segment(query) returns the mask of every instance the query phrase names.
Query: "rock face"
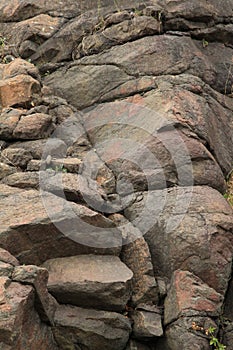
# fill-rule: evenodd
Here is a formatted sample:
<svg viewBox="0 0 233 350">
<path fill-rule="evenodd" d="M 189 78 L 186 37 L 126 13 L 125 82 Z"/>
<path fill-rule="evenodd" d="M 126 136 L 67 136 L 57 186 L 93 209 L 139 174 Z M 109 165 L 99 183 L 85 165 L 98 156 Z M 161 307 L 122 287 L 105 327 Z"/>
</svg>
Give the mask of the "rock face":
<svg viewBox="0 0 233 350">
<path fill-rule="evenodd" d="M 215 328 L 214 335 L 231 350 L 233 341 L 232 292 L 233 216 L 230 193 L 226 191 L 226 180 L 230 179 L 233 163 L 233 79 L 231 71 L 233 52 L 233 5 L 231 0 L 219 1 L 149 0 L 140 1 L 126 0 L 77 1 L 73 0 L 1 0 L 0 7 L 0 350 L 210 350 L 210 327 Z"/>
</svg>

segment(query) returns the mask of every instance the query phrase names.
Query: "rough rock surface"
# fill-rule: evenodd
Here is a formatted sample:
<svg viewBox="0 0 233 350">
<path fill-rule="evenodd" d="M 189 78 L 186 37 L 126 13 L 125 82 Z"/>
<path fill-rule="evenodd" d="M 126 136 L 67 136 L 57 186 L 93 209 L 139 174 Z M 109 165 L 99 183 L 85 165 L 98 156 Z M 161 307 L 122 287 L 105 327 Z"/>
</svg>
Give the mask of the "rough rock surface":
<svg viewBox="0 0 233 350">
<path fill-rule="evenodd" d="M 89 348 L 95 350 L 107 349 L 108 350 L 123 350 L 127 343 L 131 329 L 131 325 L 128 318 L 120 314 L 114 312 L 91 310 L 68 305 L 60 305 L 57 310 L 55 316 L 55 324 L 54 335 L 60 347 L 65 349 L 70 347 L 72 348 L 74 343 L 77 349 L 82 349 Z"/>
<path fill-rule="evenodd" d="M 132 315 L 133 323 L 134 321 L 133 330 L 133 336 L 138 339 L 145 340 L 152 339 L 157 337 L 161 337 L 163 334 L 163 332 L 161 314 L 160 310 L 158 308 L 151 306 L 141 304 L 143 305 L 138 306 Z"/>
<path fill-rule="evenodd" d="M 68 207 L 64 206 L 65 199 L 50 194 L 43 198 L 47 201 L 48 213 L 51 214 L 49 218 L 42 201 L 39 192 L 35 190 L 25 190 L 27 191 L 9 193 L 7 185 L 0 185 L 3 196 L 1 200 L 1 226 L 0 241 L 3 248 L 7 249 L 19 259 L 21 263 L 40 264 L 51 258 L 62 256 L 90 253 L 109 254 L 119 254 L 121 242 L 121 233 L 114 226 L 113 222 L 103 216 L 99 213 L 93 211 L 81 205 L 72 202 L 68 202 Z M 72 210 L 68 210 L 71 204 Z M 87 245 L 82 245 L 83 241 Z M 53 219 L 53 224 L 50 220 Z M 5 196 L 3 194 L 7 191 Z M 64 233 L 62 235 L 61 229 Z"/>
<path fill-rule="evenodd" d="M 107 256 L 81 255 L 72 257 L 53 259 L 46 261 L 43 265 L 49 272 L 48 288 L 50 292 L 60 303 L 69 304 L 91 308 L 119 311 L 124 310 L 131 294 L 131 280 L 134 274 L 115 256 Z"/>
<path fill-rule="evenodd" d="M 208 327 L 214 327 L 216 337 L 231 350 L 233 339 L 233 278 L 232 274 L 233 220 L 230 192 L 226 193 L 226 182 L 230 177 L 233 164 L 233 83 L 232 68 L 233 46 L 233 0 L 216 1 L 152 0 L 100 0 L 65 0 L 0 0 L 0 349 L 7 350 L 127 350 L 210 350 Z M 59 302 L 75 305 L 60 305 L 48 291 L 47 280 L 51 291 Z M 41 266 L 44 262 L 50 273 Z"/>
</svg>

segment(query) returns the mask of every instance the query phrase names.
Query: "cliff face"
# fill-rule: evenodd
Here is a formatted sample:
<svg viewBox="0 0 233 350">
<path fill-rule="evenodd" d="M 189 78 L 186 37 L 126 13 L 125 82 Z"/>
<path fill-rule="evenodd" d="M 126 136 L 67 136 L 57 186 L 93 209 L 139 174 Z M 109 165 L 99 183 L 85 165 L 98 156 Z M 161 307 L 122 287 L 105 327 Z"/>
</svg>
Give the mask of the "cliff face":
<svg viewBox="0 0 233 350">
<path fill-rule="evenodd" d="M 8 350 L 210 350 L 210 326 L 215 328 L 214 334 L 229 350 L 233 348 L 233 282 L 232 275 L 233 231 L 232 208 L 224 198 L 226 180 L 233 168 L 233 79 L 232 75 L 233 53 L 233 5 L 231 0 L 209 2 L 196 0 L 113 1 L 1 0 L 0 7 L 0 200 L 0 349 Z"/>
</svg>

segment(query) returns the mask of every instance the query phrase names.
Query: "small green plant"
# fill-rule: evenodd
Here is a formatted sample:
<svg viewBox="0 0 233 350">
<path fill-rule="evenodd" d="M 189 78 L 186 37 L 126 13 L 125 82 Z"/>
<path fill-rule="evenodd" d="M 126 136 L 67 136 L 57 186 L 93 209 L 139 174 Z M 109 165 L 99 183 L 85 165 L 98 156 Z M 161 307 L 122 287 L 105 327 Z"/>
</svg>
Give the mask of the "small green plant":
<svg viewBox="0 0 233 350">
<path fill-rule="evenodd" d="M 67 173 L 69 171 L 62 165 L 58 165 L 54 166 L 51 166 L 46 168 L 46 171 L 52 171 L 50 170 L 57 172 Z"/>
<path fill-rule="evenodd" d="M 216 336 L 215 335 L 216 328 L 212 327 L 209 327 L 206 331 L 206 335 L 209 335 L 210 339 L 209 344 L 214 347 L 214 350 L 225 350 L 226 348 L 226 346 L 221 343 L 220 342 Z"/>
<path fill-rule="evenodd" d="M 0 37 L 0 47 L 4 47 L 6 43 L 6 38 L 1 36 Z"/>
<path fill-rule="evenodd" d="M 143 15 L 143 11 L 135 8 L 134 11 L 134 15 L 137 16 L 142 16 Z"/>
<path fill-rule="evenodd" d="M 67 173 L 67 169 L 63 167 L 65 166 L 62 165 L 57 165 L 56 167 L 55 165 L 55 170 L 56 172 L 60 172 Z"/>
<path fill-rule="evenodd" d="M 233 205 L 233 194 L 227 193 L 225 193 L 224 196 L 225 199 L 229 202 L 232 207 Z"/>
<path fill-rule="evenodd" d="M 211 326 L 207 329 L 202 326 L 200 326 L 195 322 L 193 322 L 192 325 L 191 329 L 195 331 L 198 331 L 204 333 L 209 339 L 209 344 L 212 346 L 213 350 L 225 350 L 226 348 L 226 346 L 222 344 L 219 340 L 216 335 L 216 328 Z"/>
<path fill-rule="evenodd" d="M 202 44 L 203 48 L 206 48 L 209 44 L 209 42 L 207 40 L 203 39 L 202 40 Z"/>
</svg>

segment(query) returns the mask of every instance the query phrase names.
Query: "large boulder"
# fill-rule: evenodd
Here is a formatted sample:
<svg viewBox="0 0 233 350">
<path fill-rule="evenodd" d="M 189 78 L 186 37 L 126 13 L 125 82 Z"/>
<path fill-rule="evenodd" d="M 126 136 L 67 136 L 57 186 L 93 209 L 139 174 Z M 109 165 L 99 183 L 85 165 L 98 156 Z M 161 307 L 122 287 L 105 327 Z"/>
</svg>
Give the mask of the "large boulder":
<svg viewBox="0 0 233 350">
<path fill-rule="evenodd" d="M 157 191 L 152 191 L 144 194 L 138 193 L 135 197 L 135 202 L 125 210 L 125 215 L 143 234 L 149 246 L 152 258 L 155 274 L 162 277 L 165 276 L 170 279 L 174 271 L 178 269 L 187 270 L 192 272 L 199 277 L 207 284 L 222 294 L 226 292 L 228 285 L 228 281 L 231 274 L 232 248 L 232 209 L 222 196 L 215 190 L 208 187 L 200 186 L 179 188 Z"/>
</svg>

